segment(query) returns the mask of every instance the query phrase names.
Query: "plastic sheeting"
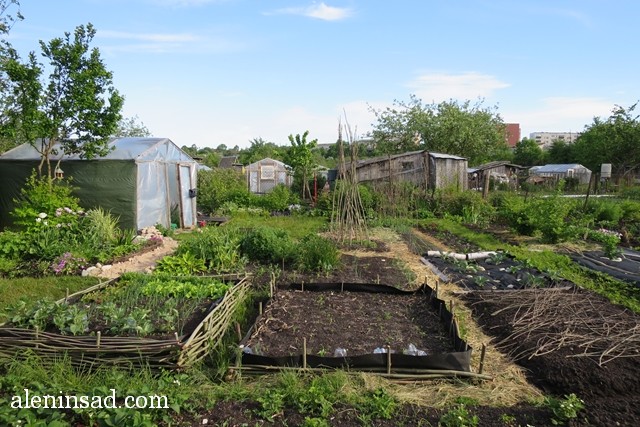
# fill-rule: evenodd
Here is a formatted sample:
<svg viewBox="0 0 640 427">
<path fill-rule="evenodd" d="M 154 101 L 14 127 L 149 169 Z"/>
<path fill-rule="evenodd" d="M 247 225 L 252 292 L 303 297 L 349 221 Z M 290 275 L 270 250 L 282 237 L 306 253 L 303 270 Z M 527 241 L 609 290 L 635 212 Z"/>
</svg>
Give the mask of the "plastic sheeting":
<svg viewBox="0 0 640 427">
<path fill-rule="evenodd" d="M 121 138 L 110 141 L 112 151 L 104 157 L 92 160 L 82 160 L 78 155 L 62 157 L 60 165 L 65 177 L 71 177 L 75 195 L 80 199 L 81 206 L 86 209 L 100 207 L 119 217 L 120 227 L 138 229 L 158 224 L 169 228 L 172 222 L 182 227 L 196 224 L 196 199 L 187 191 L 196 187 L 197 163 L 170 140 L 165 138 Z M 27 179 L 40 162 L 40 155 L 30 144 L 23 144 L 0 156 L 0 228 L 11 225 L 10 213 L 14 206 L 14 199 L 20 198 L 20 191 Z M 181 190 L 178 178 L 178 170 L 181 166 L 188 169 Z M 60 156 L 52 156 L 51 160 L 54 167 Z"/>
</svg>

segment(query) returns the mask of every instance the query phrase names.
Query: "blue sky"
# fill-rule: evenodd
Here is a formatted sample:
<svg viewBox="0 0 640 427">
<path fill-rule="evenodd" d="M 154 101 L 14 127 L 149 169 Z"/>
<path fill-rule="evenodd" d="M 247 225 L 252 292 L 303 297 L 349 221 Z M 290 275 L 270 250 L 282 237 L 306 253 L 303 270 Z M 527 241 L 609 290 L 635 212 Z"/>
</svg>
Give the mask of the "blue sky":
<svg viewBox="0 0 640 427">
<path fill-rule="evenodd" d="M 369 108 L 381 109 L 415 94 L 427 103 L 453 99 L 458 101 L 483 99 L 486 107 L 496 106 L 504 121 L 520 123 L 523 137 L 534 131 L 579 132 L 596 117 L 608 117 L 615 104 L 628 107 L 640 99 L 640 57 L 638 53 L 640 2 L 636 0 L 410 0 L 327 0 L 323 1 L 293 0 L 19 0 L 25 20 L 14 25 L 9 38 L 22 54 L 39 49 L 38 40 L 48 41 L 90 21 L 98 31 L 93 45 L 99 48 L 107 68 L 114 73 L 114 85 L 125 97 L 124 116 L 138 116 L 155 136 L 168 137 L 179 145 L 246 147 L 252 139 L 260 137 L 284 146 L 288 135 L 310 131 L 309 136 L 325 143 L 336 141 L 338 123 L 343 114 L 359 136 L 367 133 L 375 119 Z"/>
</svg>

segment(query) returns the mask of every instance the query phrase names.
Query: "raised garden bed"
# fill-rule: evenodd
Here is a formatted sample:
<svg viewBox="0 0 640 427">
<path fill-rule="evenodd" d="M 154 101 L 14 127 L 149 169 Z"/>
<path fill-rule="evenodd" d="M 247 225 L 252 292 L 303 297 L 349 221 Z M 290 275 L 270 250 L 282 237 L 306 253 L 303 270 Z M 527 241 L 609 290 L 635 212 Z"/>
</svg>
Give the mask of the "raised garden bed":
<svg viewBox="0 0 640 427">
<path fill-rule="evenodd" d="M 542 272 L 501 252 L 474 253 L 470 254 L 447 253 L 436 251 L 426 253 L 422 261 L 433 270 L 442 280 L 455 283 L 466 290 L 510 290 L 573 287 L 571 282 L 559 277 L 555 277 L 550 274 Z"/>
<path fill-rule="evenodd" d="M 457 324 L 444 302 L 436 298 L 428 286 L 412 292 L 377 284 L 356 284 L 334 283 L 330 284 L 297 284 L 286 290 L 278 290 L 241 344 L 241 366 L 244 371 L 261 373 L 284 367 L 309 368 L 346 367 L 350 369 L 378 372 L 393 378 L 410 377 L 415 378 L 454 375 L 471 376 L 470 364 L 471 348 L 459 337 Z"/>
<path fill-rule="evenodd" d="M 110 280 L 72 295 L 53 304 L 37 306 L 37 310 L 29 312 L 30 318 L 21 318 L 26 312 L 16 312 L 7 324 L 0 326 L 0 355 L 10 357 L 24 355 L 32 351 L 42 356 L 54 358 L 67 355 L 74 364 L 83 366 L 103 363 L 124 365 L 143 364 L 156 368 L 160 367 L 181 368 L 192 365 L 205 357 L 212 345 L 216 344 L 227 330 L 235 309 L 244 299 L 250 285 L 249 277 L 228 276 L 169 279 L 159 280 L 155 276 L 133 275 L 136 283 L 121 283 L 121 279 Z M 200 298 L 191 303 L 187 302 L 190 295 L 175 295 L 171 294 L 180 284 L 192 283 L 205 287 L 209 281 L 216 289 L 221 289 L 220 295 Z M 153 286 L 168 284 L 167 294 L 157 288 L 152 288 L 172 306 L 160 309 L 158 295 L 144 295 L 145 281 Z M 125 300 L 118 299 L 124 294 Z M 197 292 L 191 289 L 187 292 Z"/>
</svg>

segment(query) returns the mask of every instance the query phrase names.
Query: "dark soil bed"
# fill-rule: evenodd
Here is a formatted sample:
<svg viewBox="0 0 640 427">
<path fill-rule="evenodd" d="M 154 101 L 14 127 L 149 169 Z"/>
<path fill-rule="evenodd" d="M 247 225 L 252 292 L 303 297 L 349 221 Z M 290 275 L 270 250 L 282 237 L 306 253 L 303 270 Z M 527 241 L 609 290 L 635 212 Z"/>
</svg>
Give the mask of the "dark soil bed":
<svg viewBox="0 0 640 427">
<path fill-rule="evenodd" d="M 433 312 L 424 295 L 420 293 L 404 295 L 362 292 L 321 292 L 280 290 L 270 302 L 264 314 L 255 327 L 254 333 L 247 343 L 255 352 L 273 357 L 301 354 L 303 337 L 307 338 L 307 353 L 323 356 L 332 356 L 337 348 L 346 349 L 349 356 L 373 353 L 375 349 L 389 345 L 393 351 L 400 353 L 411 344 L 429 354 L 445 353 L 454 350 L 437 313 Z"/>
<path fill-rule="evenodd" d="M 448 231 L 440 229 L 437 224 L 425 224 L 418 227 L 418 230 L 443 242 L 450 250 L 461 253 L 475 252 L 481 250 L 480 247 Z"/>
<path fill-rule="evenodd" d="M 495 338 L 499 348 L 513 356 L 518 364 L 526 369 L 530 382 L 542 389 L 546 393 L 561 396 L 573 393 L 585 401 L 585 409 L 579 421 L 574 421 L 571 425 L 622 426 L 637 425 L 640 415 L 640 316 L 612 304 L 606 299 L 587 291 L 540 291 L 534 292 L 500 294 L 470 293 L 463 296 L 479 323 L 487 333 Z"/>
<path fill-rule="evenodd" d="M 410 288 L 413 278 L 406 268 L 402 268 L 401 262 L 392 258 L 376 256 L 364 257 L 359 257 L 343 254 L 341 257 L 341 262 L 339 267 L 328 272 L 316 273 L 302 273 L 295 271 L 284 271 L 277 279 L 277 285 L 287 287 L 293 283 L 373 283 L 384 284 L 402 289 Z"/>
</svg>

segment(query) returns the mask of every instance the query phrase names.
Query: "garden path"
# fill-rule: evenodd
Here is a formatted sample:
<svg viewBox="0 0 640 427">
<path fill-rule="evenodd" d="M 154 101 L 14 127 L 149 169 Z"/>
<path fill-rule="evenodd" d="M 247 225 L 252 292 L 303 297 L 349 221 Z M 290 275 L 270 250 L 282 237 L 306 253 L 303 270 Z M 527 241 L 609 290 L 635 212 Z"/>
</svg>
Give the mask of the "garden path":
<svg viewBox="0 0 640 427">
<path fill-rule="evenodd" d="M 96 270 L 92 275 L 98 276 L 102 278 L 110 279 L 119 277 L 122 273 L 129 272 L 150 272 L 155 266 L 157 261 L 165 256 L 170 255 L 175 251 L 178 245 L 177 241 L 169 237 L 164 237 L 161 245 L 150 251 L 137 255 L 133 255 L 124 261 L 115 263 L 109 267 L 105 266 Z"/>
</svg>

